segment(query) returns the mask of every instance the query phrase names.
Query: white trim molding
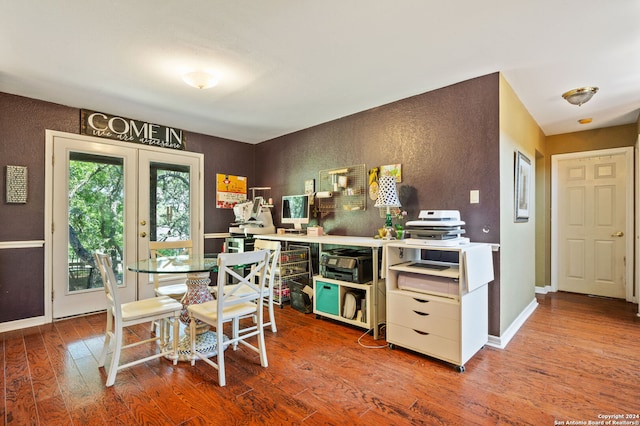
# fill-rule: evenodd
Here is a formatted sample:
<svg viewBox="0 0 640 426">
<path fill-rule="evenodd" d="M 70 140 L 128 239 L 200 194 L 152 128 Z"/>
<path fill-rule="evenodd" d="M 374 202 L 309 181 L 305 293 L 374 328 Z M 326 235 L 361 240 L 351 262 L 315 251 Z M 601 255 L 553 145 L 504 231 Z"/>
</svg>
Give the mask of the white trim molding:
<svg viewBox="0 0 640 426">
<path fill-rule="evenodd" d="M 43 240 L 33 240 L 29 241 L 10 241 L 0 242 L 0 249 L 10 249 L 31 248 L 39 248 L 44 247 L 45 241 Z"/>
<path fill-rule="evenodd" d="M 489 335 L 489 337 L 487 345 L 495 348 L 502 349 L 506 348 L 507 345 L 526 321 L 532 314 L 538 306 L 538 301 L 534 298 L 531 302 L 520 314 L 501 336 L 495 336 Z"/>
<path fill-rule="evenodd" d="M 0 323 L 0 333 L 5 332 L 18 330 L 26 328 L 38 326 L 46 324 L 46 320 L 44 316 L 35 317 L 24 319 L 5 322 Z"/>
<path fill-rule="evenodd" d="M 231 234 L 227 232 L 225 233 L 205 233 L 204 235 L 204 239 L 220 239 L 230 237 Z"/>
</svg>

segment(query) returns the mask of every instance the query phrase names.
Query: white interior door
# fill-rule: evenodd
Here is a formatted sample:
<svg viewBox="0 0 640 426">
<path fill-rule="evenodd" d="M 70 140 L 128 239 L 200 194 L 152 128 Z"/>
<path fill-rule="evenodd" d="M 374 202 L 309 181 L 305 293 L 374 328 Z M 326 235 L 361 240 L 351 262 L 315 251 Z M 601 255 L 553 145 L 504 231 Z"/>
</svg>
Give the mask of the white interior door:
<svg viewBox="0 0 640 426">
<path fill-rule="evenodd" d="M 135 232 L 136 226 L 135 216 L 137 200 L 137 150 L 93 141 L 76 137 L 55 136 L 53 140 L 52 179 L 52 260 L 51 264 L 52 290 L 52 318 L 60 318 L 106 309 L 106 304 L 102 281 L 93 259 L 93 253 L 97 250 L 112 254 L 116 275 L 121 285 L 120 292 L 124 301 L 136 300 L 135 274 L 126 270 L 126 263 L 136 251 L 136 240 L 125 237 L 128 233 Z"/>
<path fill-rule="evenodd" d="M 589 153 L 554 156 L 553 163 L 555 193 L 554 198 L 553 239 L 556 243 L 555 267 L 556 289 L 573 292 L 618 298 L 631 298 L 632 276 L 632 252 L 633 230 L 632 226 L 633 184 L 632 151 L 623 149 L 614 151 L 608 150 Z"/>
</svg>

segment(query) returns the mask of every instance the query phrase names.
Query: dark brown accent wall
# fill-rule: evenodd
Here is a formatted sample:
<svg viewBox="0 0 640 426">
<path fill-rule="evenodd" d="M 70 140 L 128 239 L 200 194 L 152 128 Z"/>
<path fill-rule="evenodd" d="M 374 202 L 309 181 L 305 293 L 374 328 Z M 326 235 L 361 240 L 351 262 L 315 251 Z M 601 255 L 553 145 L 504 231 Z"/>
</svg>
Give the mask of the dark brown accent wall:
<svg viewBox="0 0 640 426">
<path fill-rule="evenodd" d="M 420 209 L 459 210 L 465 223 L 466 236 L 477 242 L 500 243 L 499 118 L 499 73 L 494 73 L 355 114 L 259 144 L 256 148 L 256 175 L 261 184 L 273 187 L 273 198 L 278 202 L 282 195 L 303 193 L 305 179 L 319 179 L 318 171 L 365 163 L 367 169 L 381 165 L 401 163 L 402 167 L 402 181 L 398 186 L 400 200 L 410 219 L 416 219 Z M 323 218 L 318 216 L 314 222 L 323 226 L 326 232 L 338 235 L 373 236 L 383 223 L 373 201 L 367 200 L 367 211 L 346 212 L 338 211 Z M 489 334 L 500 336 L 500 269 L 499 255 L 494 253 L 495 280 L 489 287 Z M 470 190 L 480 190 L 480 204 L 469 204 Z M 277 205 L 273 214 L 277 226 L 281 221 Z"/>
<path fill-rule="evenodd" d="M 0 181 L 0 188 L 2 188 L 2 202 L 0 210 L 0 241 L 43 240 L 44 236 L 45 152 L 45 130 L 49 129 L 73 133 L 78 133 L 79 125 L 79 113 L 77 109 L 23 97 L 0 93 L 0 166 L 2 170 Z M 6 165 L 28 166 L 28 200 L 26 204 L 6 204 L 4 194 Z"/>
<path fill-rule="evenodd" d="M 79 125 L 79 114 L 77 109 L 23 97 L 0 93 L 0 158 L 2 198 L 0 205 L 0 241 L 28 241 L 44 239 L 45 147 L 45 129 L 50 129 L 76 133 Z M 0 322 L 24 319 L 44 315 L 44 248 L 0 249 Z M 6 204 L 4 191 L 7 165 L 28 166 L 28 195 L 26 204 Z"/>
<path fill-rule="evenodd" d="M 262 185 L 255 179 L 255 170 L 254 157 L 255 145 L 237 142 L 221 138 L 194 133 L 186 132 L 187 150 L 204 154 L 204 215 L 205 219 L 204 228 L 204 233 L 221 233 L 228 232 L 229 226 L 235 217 L 231 209 L 216 209 L 216 174 L 231 174 L 247 177 L 248 186 L 258 186 Z M 205 252 L 219 252 L 222 248 L 223 240 L 205 240 Z"/>
<path fill-rule="evenodd" d="M 0 323 L 9 321 L 25 319 L 44 315 L 44 248 L 20 248 L 18 249 L 0 249 Z"/>
<path fill-rule="evenodd" d="M 460 83 L 362 112 L 259 144 L 256 149 L 256 175 L 259 182 L 273 188 L 273 197 L 277 202 L 282 195 L 303 193 L 305 179 L 319 179 L 318 172 L 322 170 L 365 163 L 367 169 L 382 165 L 400 163 L 402 167 L 402 181 L 398 186 L 400 200 L 410 219 L 416 219 L 420 210 L 429 209 L 460 210 L 468 237 L 477 242 L 499 242 L 499 98 L 499 82 L 497 73 Z M 316 221 L 330 233 L 341 235 L 373 236 L 383 222 L 372 200 L 368 200 L 366 211 L 344 212 L 338 211 Z M 469 204 L 470 190 L 480 190 L 480 204 Z M 277 207 L 274 211 L 275 221 L 279 223 L 279 212 Z"/>
</svg>

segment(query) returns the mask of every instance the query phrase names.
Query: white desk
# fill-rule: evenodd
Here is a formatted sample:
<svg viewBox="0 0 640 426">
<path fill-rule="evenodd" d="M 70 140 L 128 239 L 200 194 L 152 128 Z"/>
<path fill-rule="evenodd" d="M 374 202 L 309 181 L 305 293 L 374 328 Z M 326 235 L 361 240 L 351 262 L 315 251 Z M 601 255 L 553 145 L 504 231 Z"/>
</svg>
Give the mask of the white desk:
<svg viewBox="0 0 640 426">
<path fill-rule="evenodd" d="M 319 244 L 319 253 L 323 252 L 322 245 L 335 245 L 370 248 L 372 252 L 373 274 L 370 311 L 372 316 L 373 334 L 374 339 L 378 339 L 380 322 L 385 320 L 379 309 L 380 305 L 384 310 L 385 304 L 385 300 L 378 301 L 378 291 L 384 291 L 384 287 L 380 288 L 379 278 L 380 274 L 379 255 L 379 249 L 387 243 L 394 242 L 390 240 L 385 240 L 368 237 L 328 235 L 318 236 L 310 236 L 302 234 L 295 234 L 288 233 L 284 234 L 276 234 L 254 235 L 259 239 L 272 240 L 286 242 L 314 244 Z"/>
</svg>

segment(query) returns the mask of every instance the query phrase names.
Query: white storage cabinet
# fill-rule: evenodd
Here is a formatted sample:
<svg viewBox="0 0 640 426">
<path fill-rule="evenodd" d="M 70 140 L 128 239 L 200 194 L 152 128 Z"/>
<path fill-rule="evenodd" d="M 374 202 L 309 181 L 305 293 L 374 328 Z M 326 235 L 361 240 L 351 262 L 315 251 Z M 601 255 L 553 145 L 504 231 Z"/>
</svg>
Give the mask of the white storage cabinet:
<svg viewBox="0 0 640 426">
<path fill-rule="evenodd" d="M 438 247 L 408 244 L 399 242 L 386 245 L 387 323 L 386 336 L 390 349 L 397 345 L 454 364 L 459 372 L 464 372 L 464 364 L 488 342 L 488 283 L 494 279 L 491 245 L 474 243 L 453 247 Z M 424 250 L 434 254 L 442 254 L 446 261 L 422 260 Z"/>
</svg>

